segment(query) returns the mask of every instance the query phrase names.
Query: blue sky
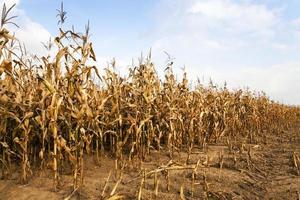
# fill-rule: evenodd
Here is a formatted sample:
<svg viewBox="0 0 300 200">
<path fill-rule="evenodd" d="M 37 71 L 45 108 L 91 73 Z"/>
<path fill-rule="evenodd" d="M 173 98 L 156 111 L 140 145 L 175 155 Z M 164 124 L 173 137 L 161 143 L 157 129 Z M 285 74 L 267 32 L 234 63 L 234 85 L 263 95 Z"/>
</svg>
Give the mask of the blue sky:
<svg viewBox="0 0 300 200">
<path fill-rule="evenodd" d="M 69 27 L 73 24 L 78 31 L 84 30 L 84 25 L 90 20 L 93 44 L 98 57 L 100 67 L 115 57 L 120 66 L 120 71 L 125 71 L 132 59 L 137 59 L 142 51 L 145 55 L 152 48 L 153 58 L 158 67 L 158 71 L 162 74 L 167 57 L 163 51 L 167 51 L 175 60 L 174 72 L 180 74 L 184 65 L 190 78 L 194 80 L 199 76 L 204 82 L 211 78 L 220 85 L 226 80 L 230 88 L 240 88 L 249 87 L 254 90 L 264 90 L 272 98 L 284 103 L 300 105 L 300 0 L 294 0 L 142 0 L 116 0 L 80 1 L 64 0 L 64 5 L 67 12 L 67 22 L 64 26 Z M 60 0 L 0 0 L 1 5 L 4 1 L 10 4 L 14 2 L 18 4 L 15 12 L 19 15 L 18 23 L 22 29 L 13 29 L 20 39 L 24 41 L 30 51 L 37 53 L 44 53 L 40 43 L 55 35 L 57 31 L 56 9 L 60 6 Z"/>
<path fill-rule="evenodd" d="M 151 48 L 151 43 L 143 38 L 153 25 L 152 12 L 157 2 L 153 0 L 138 1 L 140 0 L 121 1 L 123 0 L 99 1 L 84 1 L 88 3 L 76 1 L 64 0 L 64 6 L 68 13 L 66 27 L 73 25 L 79 30 L 83 30 L 88 20 L 90 21 L 92 35 L 91 39 L 95 43 L 95 47 L 99 56 L 110 57 L 121 57 L 132 56 L 137 57 L 143 49 L 142 48 L 147 46 Z M 39 0 L 25 0 L 20 2 L 19 8 L 25 11 L 30 18 L 43 25 L 53 36 L 57 31 L 56 9 L 60 6 L 61 1 Z"/>
</svg>

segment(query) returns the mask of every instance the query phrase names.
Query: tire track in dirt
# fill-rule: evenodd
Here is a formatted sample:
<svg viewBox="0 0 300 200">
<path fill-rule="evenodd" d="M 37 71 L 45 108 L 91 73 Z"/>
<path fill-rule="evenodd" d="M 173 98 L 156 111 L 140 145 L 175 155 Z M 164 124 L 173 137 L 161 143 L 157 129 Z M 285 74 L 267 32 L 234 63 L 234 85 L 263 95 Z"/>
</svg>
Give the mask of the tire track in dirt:
<svg viewBox="0 0 300 200">
<path fill-rule="evenodd" d="M 295 168 L 293 164 L 293 154 L 295 151 L 298 155 L 300 152 L 300 145 L 299 130 L 295 133 L 284 133 L 279 136 L 273 136 L 269 138 L 269 143 L 263 146 L 259 151 L 255 152 L 256 156 L 260 161 L 256 163 L 257 167 L 267 174 L 266 175 L 265 180 L 260 180 L 263 182 L 263 186 L 266 190 L 264 196 L 263 194 L 263 199 L 299 199 L 300 191 L 300 176 L 296 174 Z"/>
</svg>

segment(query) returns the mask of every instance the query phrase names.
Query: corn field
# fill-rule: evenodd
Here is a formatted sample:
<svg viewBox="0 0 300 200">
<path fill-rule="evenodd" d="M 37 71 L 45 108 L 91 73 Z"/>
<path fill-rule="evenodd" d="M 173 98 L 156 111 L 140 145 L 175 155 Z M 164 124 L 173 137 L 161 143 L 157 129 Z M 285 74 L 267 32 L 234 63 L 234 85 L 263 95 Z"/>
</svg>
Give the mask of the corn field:
<svg viewBox="0 0 300 200">
<path fill-rule="evenodd" d="M 109 155 L 116 159 L 116 167 L 121 169 L 124 163 L 130 163 L 134 160 L 142 161 L 154 151 L 167 151 L 171 159 L 176 151 L 192 152 L 194 146 L 203 147 L 207 144 L 216 143 L 223 138 L 243 138 L 253 143 L 257 142 L 267 134 L 279 134 L 299 123 L 300 115 L 299 107 L 285 105 L 272 101 L 263 93 L 259 93 L 246 90 L 231 90 L 226 87 L 218 87 L 212 83 L 206 86 L 199 82 L 194 85 L 188 80 L 186 72 L 181 80 L 177 79 L 170 65 L 165 71 L 164 78 L 159 77 L 151 58 L 151 53 L 137 64 L 128 69 L 128 74 L 123 76 L 117 74 L 114 60 L 106 67 L 102 68 L 104 73 L 97 72 L 101 67 L 92 65 L 96 59 L 92 43 L 89 39 L 89 26 L 84 33 L 79 33 L 74 30 L 64 30 L 61 26 L 58 36 L 48 43 L 49 54 L 41 57 L 30 56 L 15 36 L 7 29 L 5 21 L 2 20 L 0 35 L 0 165 L 3 179 L 11 175 L 13 170 L 20 172 L 20 183 L 26 184 L 35 173 L 40 170 L 51 170 L 55 188 L 59 184 L 60 176 L 67 165 L 72 173 L 74 190 L 83 184 L 85 157 L 93 156 L 97 165 L 101 165 L 101 160 L 104 155 Z M 56 56 L 49 55 L 54 51 Z"/>
</svg>

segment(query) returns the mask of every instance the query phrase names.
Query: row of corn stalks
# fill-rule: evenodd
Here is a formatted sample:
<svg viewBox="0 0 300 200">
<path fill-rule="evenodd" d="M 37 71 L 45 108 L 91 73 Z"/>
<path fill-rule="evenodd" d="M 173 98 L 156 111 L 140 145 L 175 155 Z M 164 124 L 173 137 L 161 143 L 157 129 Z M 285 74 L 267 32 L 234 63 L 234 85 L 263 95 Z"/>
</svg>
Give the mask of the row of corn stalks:
<svg viewBox="0 0 300 200">
<path fill-rule="evenodd" d="M 232 91 L 224 87 L 218 87 L 213 84 L 206 86 L 199 83 L 192 87 L 184 72 L 182 80 L 177 80 L 170 66 L 166 69 L 164 78 L 160 79 L 156 71 L 150 55 L 129 69 L 128 75 L 121 76 L 116 73 L 114 61 L 104 68 L 104 73 L 100 74 L 97 67 L 90 64 L 97 60 L 89 38 L 88 27 L 85 33 L 78 33 L 73 30 L 64 30 L 60 27 L 58 36 L 54 39 L 53 44 L 49 43 L 49 55 L 40 58 L 29 56 L 25 49 L 18 41 L 5 27 L 1 24 L 0 37 L 0 164 L 3 178 L 9 177 L 15 167 L 20 173 L 20 182 L 25 184 L 36 170 L 52 169 L 55 185 L 57 185 L 64 166 L 69 166 L 72 172 L 74 189 L 78 188 L 82 183 L 84 175 L 84 157 L 88 155 L 96 157 L 97 164 L 101 164 L 101 158 L 105 153 L 114 156 L 118 161 L 119 165 L 126 161 L 130 161 L 134 159 L 143 160 L 154 150 L 159 151 L 168 151 L 171 158 L 176 151 L 186 150 L 190 153 L 195 145 L 200 146 L 217 141 L 224 136 L 246 138 L 253 141 L 266 134 L 276 134 L 293 126 L 300 117 L 299 108 L 280 104 L 270 100 L 266 95 L 245 90 Z M 50 56 L 54 48 L 55 56 Z"/>
</svg>

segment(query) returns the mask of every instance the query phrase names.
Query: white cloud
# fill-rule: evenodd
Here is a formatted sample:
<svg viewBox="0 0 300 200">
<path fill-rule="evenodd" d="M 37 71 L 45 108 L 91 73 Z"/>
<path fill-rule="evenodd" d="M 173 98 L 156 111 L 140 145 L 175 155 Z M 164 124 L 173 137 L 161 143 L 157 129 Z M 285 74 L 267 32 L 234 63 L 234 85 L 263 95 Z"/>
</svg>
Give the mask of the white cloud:
<svg viewBox="0 0 300 200">
<path fill-rule="evenodd" d="M 269 10 L 263 5 L 251 4 L 238 4 L 228 0 L 207 0 L 205 1 L 198 1 L 192 4 L 190 10 L 189 8 L 189 13 L 195 14 L 199 14 L 205 17 L 209 18 L 213 20 L 217 20 L 221 21 L 227 25 L 227 26 L 231 27 L 236 31 L 260 31 L 261 29 L 265 29 L 270 27 L 276 23 L 276 15 L 275 11 Z"/>
<path fill-rule="evenodd" d="M 255 90 L 263 90 L 274 99 L 287 103 L 294 104 L 300 104 L 300 93 L 294 92 L 299 90 L 300 59 L 296 52 L 300 51 L 300 43 L 299 20 L 288 21 L 283 17 L 285 9 L 279 6 L 271 8 L 262 1 L 243 0 L 161 0 L 154 13 L 157 20 L 156 28 L 151 32 L 155 35 L 153 47 L 153 53 L 155 61 L 163 67 L 167 56 L 162 51 L 166 51 L 175 57 L 175 71 L 181 73 L 180 68 L 185 65 L 189 76 L 194 80 L 199 77 L 211 78 L 221 85 L 226 80 L 231 87 L 249 87 Z"/>
<path fill-rule="evenodd" d="M 14 4 L 16 4 L 16 6 L 12 11 L 11 15 L 15 15 L 18 17 L 12 20 L 21 28 L 18 28 L 12 25 L 9 25 L 8 28 L 11 32 L 14 32 L 16 36 L 21 43 L 24 43 L 28 51 L 35 54 L 40 55 L 44 54 L 45 50 L 41 43 L 41 42 L 45 42 L 48 41 L 51 36 L 51 35 L 42 25 L 37 23 L 27 16 L 25 12 L 21 9 L 19 8 L 20 0 L 0 0 L 1 9 L 4 2 L 8 8 L 9 7 Z"/>
<path fill-rule="evenodd" d="M 298 18 L 293 20 L 289 23 L 293 26 L 295 26 L 295 27 L 300 29 L 300 18 Z"/>
<path fill-rule="evenodd" d="M 291 28 L 293 33 L 299 41 L 300 39 L 300 18 L 298 18 L 293 20 L 292 20 L 289 25 L 290 25 L 290 29 Z"/>
<path fill-rule="evenodd" d="M 279 43 L 275 43 L 271 46 L 273 46 L 273 48 L 283 51 L 285 51 L 289 49 L 290 47 L 288 45 Z"/>
<path fill-rule="evenodd" d="M 243 88 L 248 87 L 252 90 L 259 91 L 265 91 L 270 96 L 274 99 L 283 103 L 290 104 L 299 104 L 300 100 L 300 96 L 296 89 L 300 87 L 299 86 L 300 63 L 296 63 L 292 64 L 285 64 L 270 66 L 266 67 L 266 66 L 257 67 L 237 68 L 230 69 L 226 68 L 221 69 L 217 69 L 213 67 L 208 67 L 202 70 L 201 74 L 204 76 L 204 82 L 208 82 L 211 77 L 216 84 L 221 85 L 226 81 L 226 82 L 230 88 Z M 196 74 L 199 72 L 196 68 L 188 68 L 187 71 L 189 75 Z"/>
<path fill-rule="evenodd" d="M 45 50 L 41 43 L 41 42 L 45 42 L 48 41 L 51 36 L 51 34 L 41 25 L 33 21 L 29 18 L 26 16 L 22 16 L 22 18 L 19 22 L 20 29 L 16 29 L 15 32 L 17 37 L 20 41 L 25 43 L 26 48 L 31 52 L 35 54 L 41 55 L 45 53 Z"/>
</svg>

